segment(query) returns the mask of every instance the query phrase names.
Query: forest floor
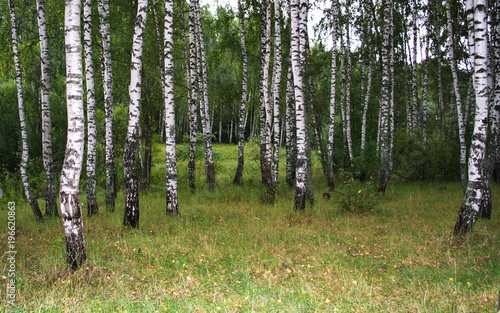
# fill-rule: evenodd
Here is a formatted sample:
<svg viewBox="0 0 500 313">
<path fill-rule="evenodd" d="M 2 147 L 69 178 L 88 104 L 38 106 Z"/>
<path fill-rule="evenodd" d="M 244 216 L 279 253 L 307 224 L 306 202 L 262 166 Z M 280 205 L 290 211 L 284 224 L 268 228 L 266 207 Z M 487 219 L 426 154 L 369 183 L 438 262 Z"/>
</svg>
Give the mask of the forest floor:
<svg viewBox="0 0 500 313">
<path fill-rule="evenodd" d="M 491 220 L 479 220 L 473 233 L 464 238 L 453 238 L 452 231 L 463 196 L 460 182 L 398 182 L 396 177 L 385 194 L 376 199 L 376 209 L 368 213 L 356 214 L 340 210 L 336 191 L 330 199 L 323 199 L 320 194 L 327 191 L 317 163 L 314 168 L 316 204 L 299 213 L 293 211 L 293 188 L 280 184 L 275 203 L 262 204 L 259 166 L 250 148 L 242 187 L 231 184 L 236 166 L 236 146 L 215 145 L 216 167 L 218 184 L 215 191 L 208 190 L 202 176 L 204 167 L 202 157 L 198 163 L 198 190 L 193 195 L 187 186 L 186 161 L 179 162 L 179 185 L 180 215 L 175 217 L 165 215 L 164 159 L 161 146 L 156 147 L 151 188 L 141 194 L 140 229 L 122 228 L 123 192 L 118 193 L 116 213 L 107 212 L 104 205 L 104 192 L 99 193 L 100 214 L 84 220 L 88 260 L 80 270 L 72 273 L 65 265 L 65 246 L 63 229 L 59 218 L 36 222 L 26 204 L 19 199 L 16 217 L 17 234 L 16 241 L 16 302 L 20 312 L 330 312 L 495 312 L 500 289 L 500 186 L 493 185 L 493 215 Z M 7 262 L 1 262 L 0 283 L 7 285 Z M 2 288 L 0 310 L 5 306 L 6 288 Z M 3 230 L 0 237 L 3 247 L 7 245 L 7 232 Z M 7 208 L 1 207 L 0 214 L 7 218 Z M 185 151 L 187 147 L 179 147 L 180 159 Z"/>
</svg>

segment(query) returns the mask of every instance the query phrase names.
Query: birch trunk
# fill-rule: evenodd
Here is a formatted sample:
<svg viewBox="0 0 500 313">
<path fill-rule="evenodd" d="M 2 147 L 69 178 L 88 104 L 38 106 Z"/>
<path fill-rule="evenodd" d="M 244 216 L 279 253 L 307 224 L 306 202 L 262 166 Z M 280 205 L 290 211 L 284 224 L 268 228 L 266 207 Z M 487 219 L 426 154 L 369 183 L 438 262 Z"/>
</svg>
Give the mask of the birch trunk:
<svg viewBox="0 0 500 313">
<path fill-rule="evenodd" d="M 422 85 L 422 101 L 421 122 L 420 124 L 424 142 L 425 143 L 427 139 L 427 128 L 428 114 L 427 110 L 428 106 L 428 89 L 429 67 L 429 39 L 428 34 L 425 39 L 425 45 L 424 50 L 425 58 L 423 62 Z"/>
<path fill-rule="evenodd" d="M 346 45 L 345 49 L 346 57 L 347 63 L 346 61 L 345 84 L 345 110 L 344 129 L 345 133 L 347 152 L 348 150 L 349 163 L 352 168 L 353 164 L 353 157 L 354 159 L 352 142 L 351 121 L 351 93 L 350 89 L 351 85 L 352 65 L 352 61 L 350 48 L 351 48 L 349 19 L 350 1 L 347 1 L 347 10 L 348 14 L 347 18 L 348 20 L 346 24 Z"/>
<path fill-rule="evenodd" d="M 116 174 L 115 163 L 113 126 L 114 122 L 113 85 L 112 87 L 113 77 L 112 73 L 111 44 L 111 40 L 109 18 L 109 0 L 98 0 L 98 7 L 100 22 L 100 31 L 102 43 L 103 65 L 103 80 L 105 115 L 105 141 L 106 151 L 105 155 L 106 179 L 106 209 L 111 212 L 114 212 L 115 208 L 116 188 Z"/>
<path fill-rule="evenodd" d="M 453 91 L 455 96 L 459 139 L 460 145 L 460 170 L 462 185 L 465 192 L 467 184 L 467 153 L 466 148 L 465 127 L 463 115 L 461 96 L 459 88 L 458 72 L 457 63 L 455 55 L 455 47 L 453 27 L 450 4 L 450 0 L 446 0 L 446 10 L 448 33 L 448 44 L 450 64 L 453 81 Z"/>
<path fill-rule="evenodd" d="M 469 37 L 472 37 L 469 42 L 474 44 L 470 46 L 472 59 L 474 80 L 474 86 L 476 98 L 476 105 L 474 123 L 474 127 L 468 163 L 468 182 L 465 195 L 454 230 L 455 235 L 463 235 L 472 231 L 482 206 L 484 205 L 485 189 L 488 179 L 485 175 L 484 164 L 486 150 L 488 126 L 488 116 L 490 88 L 488 81 L 488 62 L 489 58 L 488 54 L 487 25 L 487 5 L 486 0 L 467 0 L 467 9 L 473 15 L 472 25 L 469 25 Z"/>
<path fill-rule="evenodd" d="M 198 68 L 200 80 L 200 113 L 203 132 L 205 157 L 206 174 L 209 185 L 209 189 L 215 189 L 215 171 L 213 157 L 211 137 L 212 135 L 212 122 L 210 116 L 208 93 L 208 81 L 205 48 L 203 38 L 203 31 L 200 12 L 199 0 L 190 0 L 195 13 L 195 24 L 197 44 L 198 54 Z"/>
<path fill-rule="evenodd" d="M 236 184 L 241 184 L 242 180 L 244 165 L 244 151 L 245 119 L 247 96 L 248 67 L 248 60 L 246 46 L 245 16 L 244 12 L 244 8 L 241 0 L 238 1 L 239 22 L 241 34 L 240 41 L 242 57 L 242 93 L 240 106 L 239 111 L 238 136 L 238 165 L 233 183 Z"/>
<path fill-rule="evenodd" d="M 337 44 L 338 10 L 338 0 L 332 0 L 332 31 L 332 39 L 333 45 L 332 49 L 331 66 L 331 70 L 330 85 L 331 89 L 330 93 L 329 112 L 329 128 L 328 137 L 327 160 L 328 171 L 327 178 L 327 183 L 330 190 L 334 190 L 333 167 L 334 139 L 335 130 L 336 88 L 336 77 L 337 73 L 336 68 L 337 60 Z"/>
<path fill-rule="evenodd" d="M 16 84 L 18 107 L 18 111 L 20 123 L 22 146 L 22 150 L 20 166 L 20 172 L 25 196 L 29 203 L 37 220 L 43 219 L 43 217 L 36 199 L 31 192 L 28 178 L 27 169 L 29 154 L 28 138 L 27 127 L 25 117 L 24 102 L 22 80 L 22 71 L 20 62 L 17 38 L 17 31 L 15 9 L 13 0 L 8 1 L 9 6 L 11 27 L 11 37 L 13 52 L 13 58 L 16 74 Z"/>
<path fill-rule="evenodd" d="M 271 96 L 272 94 L 273 126 L 272 132 L 273 136 L 272 140 L 273 158 L 273 178 L 275 184 L 278 180 L 279 168 L 279 146 L 280 124 L 280 92 L 282 68 L 282 59 L 281 36 L 281 9 L 280 0 L 274 0 L 274 66 L 272 80 L 272 89 Z"/>
<path fill-rule="evenodd" d="M 286 144 L 285 142 L 286 150 L 286 180 L 287 184 L 291 187 L 293 186 L 296 178 L 296 140 L 295 133 L 296 135 L 295 118 L 295 101 L 293 79 L 292 66 L 290 61 L 288 68 L 287 80 L 286 93 L 286 113 L 285 111 L 286 119 L 285 125 L 286 131 Z"/>
<path fill-rule="evenodd" d="M 190 144 L 188 166 L 188 182 L 190 187 L 193 192 L 196 190 L 196 158 L 197 136 L 197 130 L 198 126 L 197 119 L 198 89 L 197 60 L 198 58 L 196 38 L 196 20 L 194 4 L 191 1 L 189 13 L 189 62 L 188 71 L 189 75 L 188 79 L 189 93 L 188 105 L 189 115 L 189 124 Z"/>
<path fill-rule="evenodd" d="M 67 0 L 65 7 L 65 36 L 66 58 L 66 91 L 67 119 L 68 123 L 66 151 L 61 175 L 60 202 L 61 213 L 66 239 L 67 264 L 74 270 L 78 269 L 86 259 L 86 255 L 81 204 L 79 198 L 79 182 L 83 161 L 85 134 L 83 90 L 82 53 L 80 12 L 81 8 L 80 0 Z"/>
<path fill-rule="evenodd" d="M 412 125 L 412 129 L 417 129 L 419 122 L 420 117 L 418 113 L 419 111 L 418 86 L 417 77 L 418 67 L 417 58 L 418 36 L 419 38 L 418 29 L 418 6 L 417 0 L 414 0 L 412 7 L 413 36 L 412 57 L 412 98 L 413 108 L 412 112 L 413 118 Z"/>
<path fill-rule="evenodd" d="M 169 214 L 178 214 L 179 210 L 177 187 L 176 143 L 175 138 L 176 133 L 175 126 L 174 79 L 173 41 L 173 25 L 174 7 L 173 0 L 165 0 L 165 7 L 164 58 L 164 63 L 165 75 L 164 79 L 165 115 L 166 150 L 166 212 Z"/>
<path fill-rule="evenodd" d="M 43 163 L 45 175 L 46 190 L 46 216 L 57 216 L 56 191 L 56 186 L 55 177 L 53 171 L 52 140 L 51 109 L 50 111 L 50 92 L 51 88 L 50 75 L 50 64 L 49 47 L 46 23 L 45 12 L 46 8 L 44 0 L 37 0 L 37 16 L 39 36 L 40 45 L 41 83 L 41 95 L 42 117 L 42 143 Z"/>
<path fill-rule="evenodd" d="M 260 71 L 259 94 L 260 132 L 260 157 L 262 182 L 266 189 L 267 195 L 272 200 L 274 196 L 274 185 L 271 144 L 271 135 L 272 113 L 271 101 L 269 98 L 269 75 L 270 59 L 271 41 L 270 43 L 271 31 L 270 4 L 268 0 L 263 0 L 261 4 L 261 64 Z"/>
<path fill-rule="evenodd" d="M 295 106 L 296 140 L 297 152 L 296 179 L 295 198 L 294 205 L 296 210 L 305 210 L 305 202 L 307 195 L 307 172 L 308 162 L 306 150 L 307 148 L 306 136 L 305 103 L 303 87 L 303 67 L 304 63 L 302 61 L 301 52 L 300 27 L 301 19 L 299 13 L 299 0 L 291 0 L 290 8 L 291 10 L 291 50 L 293 77 L 294 86 Z"/>
<path fill-rule="evenodd" d="M 95 101 L 94 72 L 92 42 L 92 17 L 91 0 L 84 0 L 83 18 L 84 26 L 84 43 L 85 69 L 87 101 L 87 151 L 86 170 L 87 182 L 86 191 L 88 215 L 90 216 L 98 213 L 98 206 L 96 192 L 96 168 L 97 162 L 96 158 L 97 136 L 96 120 Z"/>
<path fill-rule="evenodd" d="M 380 126 L 380 153 L 381 165 L 378 189 L 379 192 L 385 192 L 390 176 L 390 123 L 390 106 L 391 98 L 390 94 L 391 90 L 390 69 L 390 47 L 391 49 L 390 38 L 392 19 L 392 0 L 385 0 L 383 3 L 384 16 L 382 50 L 381 49 L 382 72 L 381 92 L 379 102 Z"/>
<path fill-rule="evenodd" d="M 144 32 L 146 26 L 148 2 L 147 0 L 139 0 L 137 4 L 137 15 L 134 27 L 131 61 L 131 69 L 129 91 L 129 115 L 127 133 L 123 157 L 124 171 L 125 195 L 124 226 L 129 226 L 136 229 L 139 225 L 139 184 L 137 174 L 137 169 L 136 154 L 139 137 L 140 104 L 142 87 L 142 79 L 141 75 Z"/>
<path fill-rule="evenodd" d="M 496 0 L 495 8 L 497 20 L 496 25 L 494 28 L 494 34 L 493 41 L 495 46 L 494 48 L 495 54 L 494 61 L 495 59 L 494 68 L 495 75 L 494 94 L 494 115 L 491 131 L 494 137 L 492 141 L 495 145 L 494 154 L 494 166 L 493 175 L 494 179 L 498 184 L 500 181 L 500 114 L 500 2 Z"/>
</svg>

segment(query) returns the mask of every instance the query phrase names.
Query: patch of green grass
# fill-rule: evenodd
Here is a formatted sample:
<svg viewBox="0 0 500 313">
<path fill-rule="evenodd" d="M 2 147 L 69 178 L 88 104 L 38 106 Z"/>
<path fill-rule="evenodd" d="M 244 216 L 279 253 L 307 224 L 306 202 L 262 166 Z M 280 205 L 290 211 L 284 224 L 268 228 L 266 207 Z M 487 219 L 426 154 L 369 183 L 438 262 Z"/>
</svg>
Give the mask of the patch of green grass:
<svg viewBox="0 0 500 313">
<path fill-rule="evenodd" d="M 284 168 L 280 168 L 281 182 L 275 204 L 261 204 L 260 170 L 258 166 L 247 160 L 243 186 L 235 186 L 231 184 L 236 166 L 236 146 L 216 145 L 220 158 L 216 173 L 218 181 L 215 192 L 208 190 L 205 183 L 203 159 L 197 161 L 198 190 L 192 194 L 186 183 L 186 160 L 179 162 L 180 184 L 179 195 L 181 215 L 174 217 L 166 215 L 162 157 L 155 154 L 155 178 L 149 191 L 141 194 L 141 214 L 140 229 L 132 230 L 121 226 L 123 210 L 123 193 L 118 193 L 116 213 L 106 213 L 103 193 L 100 197 L 101 214 L 84 220 L 88 260 L 80 270 L 72 273 L 65 266 L 65 248 L 63 229 L 59 218 L 36 222 L 26 203 L 18 203 L 17 220 L 17 303 L 22 310 L 35 312 L 331 312 L 494 312 L 500 285 L 500 254 L 499 186 L 493 186 L 493 219 L 477 221 L 474 233 L 461 241 L 450 236 L 462 199 L 461 183 L 416 182 L 412 183 L 394 183 L 378 201 L 378 210 L 362 214 L 346 213 L 339 208 L 334 191 L 331 200 L 320 199 L 304 212 L 293 212 L 293 191 L 284 184 Z M 319 175 L 314 177 L 316 194 L 327 191 L 323 178 Z M 155 153 L 163 154 L 163 148 L 155 147 Z M 1 240 L 6 244 L 6 234 L 2 231 Z M 6 208 L 1 208 L 0 213 L 6 216 Z M 1 294 L 3 300 L 6 296 L 4 287 Z M 7 274 L 0 274 L 3 283 Z M 316 174 L 320 165 L 315 163 Z"/>
</svg>

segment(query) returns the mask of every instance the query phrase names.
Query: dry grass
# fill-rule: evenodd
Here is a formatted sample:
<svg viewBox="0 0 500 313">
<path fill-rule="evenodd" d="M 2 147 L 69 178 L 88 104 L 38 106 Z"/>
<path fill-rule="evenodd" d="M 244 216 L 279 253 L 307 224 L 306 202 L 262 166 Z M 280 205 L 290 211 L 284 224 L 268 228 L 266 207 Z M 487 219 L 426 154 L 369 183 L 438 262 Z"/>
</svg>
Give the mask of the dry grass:
<svg viewBox="0 0 500 313">
<path fill-rule="evenodd" d="M 462 240 L 454 239 L 451 234 L 461 200 L 461 186 L 457 183 L 417 183 L 393 184 L 381 200 L 377 212 L 361 215 L 341 213 L 334 200 L 319 199 L 315 206 L 302 213 L 292 212 L 293 192 L 282 186 L 275 204 L 260 204 L 259 172 L 251 173 L 252 165 L 248 165 L 247 183 L 239 188 L 229 183 L 234 160 L 220 160 L 218 177 L 221 182 L 214 193 L 201 188 L 196 194 L 191 194 L 183 184 L 180 191 L 181 215 L 175 218 L 165 215 L 164 193 L 160 182 L 141 197 L 141 225 L 139 231 L 121 228 L 121 211 L 111 214 L 104 212 L 85 221 L 88 261 L 83 268 L 73 273 L 66 270 L 62 227 L 59 220 L 35 222 L 25 205 L 19 208 L 17 245 L 18 301 L 20 311 L 49 312 L 367 312 L 494 312 L 500 287 L 500 223 L 499 186 L 494 186 L 493 219 L 476 223 L 475 232 Z M 315 188 L 320 195 L 322 186 L 319 178 Z M 216 147 L 226 155 L 228 147 Z M 117 203 L 124 203 L 121 193 Z M 181 162 L 180 171 L 186 170 Z"/>
</svg>

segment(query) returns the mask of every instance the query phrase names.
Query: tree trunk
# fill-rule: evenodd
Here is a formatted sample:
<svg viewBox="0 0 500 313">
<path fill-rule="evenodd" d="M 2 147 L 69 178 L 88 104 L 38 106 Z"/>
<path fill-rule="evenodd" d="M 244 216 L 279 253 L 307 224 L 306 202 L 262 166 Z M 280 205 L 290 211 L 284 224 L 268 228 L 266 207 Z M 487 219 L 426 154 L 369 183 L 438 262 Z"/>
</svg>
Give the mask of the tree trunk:
<svg viewBox="0 0 500 313">
<path fill-rule="evenodd" d="M 390 142 L 390 120 L 391 84 L 390 61 L 391 47 L 390 43 L 391 39 L 390 36 L 392 25 L 392 0 L 385 0 L 383 3 L 384 16 L 382 48 L 381 52 L 382 70 L 382 74 L 381 91 L 379 103 L 380 125 L 380 156 L 381 164 L 378 188 L 378 192 L 385 192 L 390 176 L 391 163 Z"/>
<path fill-rule="evenodd" d="M 423 62 L 422 85 L 422 101 L 421 120 L 420 124 L 424 142 L 424 145 L 427 139 L 427 128 L 428 114 L 427 110 L 428 106 L 428 89 L 429 67 L 429 37 L 428 34 L 425 38 L 425 48 L 424 46 L 425 54 L 425 59 Z"/>
<path fill-rule="evenodd" d="M 84 26 L 84 43 L 85 69 L 87 101 L 87 155 L 86 170 L 87 182 L 86 191 L 88 215 L 90 216 L 98 213 L 98 206 L 96 192 L 96 169 L 97 161 L 96 157 L 97 137 L 96 115 L 95 106 L 95 95 L 94 72 L 92 44 L 92 17 L 91 0 L 84 0 L 83 18 Z"/>
<path fill-rule="evenodd" d="M 269 98 L 269 69 L 270 65 L 271 35 L 271 29 L 270 4 L 268 0 L 263 0 L 261 4 L 261 60 L 259 89 L 260 137 L 260 156 L 262 183 L 265 187 L 269 201 L 273 201 L 275 192 L 274 187 L 273 170 L 271 144 L 271 135 L 272 113 L 271 101 Z"/>
<path fill-rule="evenodd" d="M 336 69 L 337 57 L 337 44 L 338 10 L 339 12 L 338 4 L 338 0 L 332 0 L 332 39 L 333 45 L 332 49 L 331 66 L 331 70 L 330 85 L 331 89 L 330 93 L 329 112 L 329 128 L 328 139 L 327 158 L 328 174 L 326 175 L 327 179 L 327 184 L 330 190 L 334 190 L 333 167 L 334 139 L 335 127 L 335 120 L 336 98 L 336 77 L 337 73 Z"/>
<path fill-rule="evenodd" d="M 281 35 L 281 9 L 280 0 L 274 0 L 274 66 L 272 79 L 271 96 L 273 115 L 273 127 L 272 132 L 273 136 L 272 140 L 273 158 L 273 179 L 276 184 L 278 179 L 279 169 L 279 146 L 280 124 L 280 95 L 282 67 L 282 58 Z"/>
<path fill-rule="evenodd" d="M 460 171 L 463 190 L 465 191 L 467 184 L 467 154 L 466 147 L 465 128 L 460 90 L 459 89 L 458 73 L 457 62 L 455 56 L 455 47 L 453 27 L 450 4 L 450 0 L 446 0 L 446 9 L 448 33 L 448 40 L 450 64 L 453 80 L 453 91 L 455 96 L 457 115 L 458 130 L 460 146 Z"/>
<path fill-rule="evenodd" d="M 190 144 L 188 166 L 188 183 L 193 193 L 196 188 L 196 158 L 197 136 L 197 132 L 198 124 L 197 120 L 198 88 L 197 62 L 198 58 L 196 36 L 196 18 L 194 5 L 191 1 L 189 15 L 189 62 L 188 71 L 189 75 L 188 79 L 189 93 L 188 103 L 189 115 L 189 124 Z"/>
<path fill-rule="evenodd" d="M 465 195 L 454 230 L 454 235 L 463 235 L 472 231 L 479 213 L 484 205 L 485 195 L 485 188 L 489 178 L 485 176 L 484 165 L 486 150 L 488 126 L 488 106 L 490 93 L 488 79 L 488 61 L 487 28 L 487 7 L 486 0 L 468 0 L 467 5 L 468 17 L 469 29 L 470 47 L 474 74 L 474 86 L 476 98 L 476 106 L 472 141 L 468 163 L 468 182 Z"/>
<path fill-rule="evenodd" d="M 177 187 L 177 167 L 176 163 L 175 118 L 174 87 L 174 71 L 173 48 L 173 25 L 174 7 L 173 0 L 165 0 L 165 13 L 164 54 L 165 82 L 164 86 L 165 108 L 166 147 L 166 212 L 169 214 L 178 214 L 179 210 Z"/>
<path fill-rule="evenodd" d="M 244 8 L 241 0 L 239 0 L 238 5 L 239 19 L 241 35 L 240 40 L 242 55 L 242 93 L 240 106 L 239 111 L 238 138 L 238 165 L 233 183 L 236 184 L 241 184 L 242 180 L 244 165 L 244 156 L 245 122 L 247 95 L 248 66 L 248 60 L 246 46 L 246 36 L 244 16 Z"/>
<path fill-rule="evenodd" d="M 195 15 L 195 24 L 198 54 L 198 68 L 200 80 L 200 113 L 203 132 L 205 157 L 206 174 L 209 185 L 209 189 L 215 189 L 215 171 L 213 157 L 211 137 L 212 135 L 212 122 L 210 117 L 208 91 L 208 83 L 205 48 L 203 38 L 203 31 L 200 12 L 199 0 L 191 0 L 192 9 L 194 9 Z"/>
<path fill-rule="evenodd" d="M 496 1 L 495 5 L 496 17 L 496 24 L 494 27 L 494 37 L 493 41 L 495 46 L 494 53 L 494 70 L 495 74 L 494 93 L 494 105 L 493 112 L 494 116 L 492 120 L 492 127 L 491 131 L 493 138 L 491 142 L 494 143 L 493 172 L 493 177 L 496 182 L 500 184 L 500 2 Z"/>
<path fill-rule="evenodd" d="M 419 122 L 419 108 L 418 89 L 417 76 L 418 68 L 417 59 L 418 37 L 418 13 L 417 0 L 414 0 L 412 6 L 413 37 L 412 56 L 412 98 L 413 108 L 412 113 L 413 117 L 412 126 L 413 130 L 417 129 Z"/>
<path fill-rule="evenodd" d="M 352 140 L 351 123 L 351 92 L 350 88 L 351 84 L 352 67 L 352 63 L 350 37 L 349 15 L 347 16 L 348 20 L 346 24 L 346 45 L 344 50 L 347 62 L 345 70 L 345 86 L 344 84 L 345 91 L 344 114 L 345 112 L 344 121 L 344 130 L 349 161 L 350 166 L 353 167 L 353 157 L 354 159 L 353 150 Z M 347 4 L 347 13 L 350 9 L 350 0 L 345 4 Z"/>
<path fill-rule="evenodd" d="M 303 85 L 304 62 L 302 56 L 301 36 L 300 32 L 301 30 L 300 23 L 303 23 L 304 21 L 299 14 L 299 0 L 291 0 L 290 8 L 291 10 L 291 52 L 294 88 L 295 104 L 296 141 L 297 150 L 296 185 L 294 206 L 296 210 L 305 210 L 305 202 L 307 195 L 307 171 L 308 165 L 307 150 L 305 103 Z"/>
<path fill-rule="evenodd" d="M 18 106 L 18 111 L 20 122 L 22 145 L 22 150 L 20 166 L 20 172 L 25 196 L 29 203 L 37 220 L 43 218 L 43 217 L 36 199 L 31 192 L 28 178 L 27 169 L 29 154 L 27 125 L 26 125 L 23 94 L 22 77 L 22 71 L 20 62 L 17 38 L 17 31 L 15 11 L 13 0 L 8 0 L 11 22 L 11 36 L 13 52 L 13 57 L 16 74 L 16 83 Z"/>
<path fill-rule="evenodd" d="M 78 269 L 86 259 L 85 245 L 81 204 L 79 200 L 79 182 L 83 161 L 85 134 L 83 91 L 82 53 L 80 11 L 81 5 L 79 0 L 67 0 L 65 7 L 65 36 L 66 58 L 66 89 L 67 117 L 68 125 L 66 151 L 61 176 L 60 199 L 61 214 L 66 236 L 66 245 L 67 263 L 74 270 Z"/>
<path fill-rule="evenodd" d="M 105 141 L 106 151 L 105 155 L 106 179 L 106 209 L 111 212 L 114 212 L 115 208 L 116 188 L 116 176 L 114 146 L 114 138 L 113 131 L 114 117 L 113 90 L 112 81 L 113 83 L 112 67 L 110 34 L 109 15 L 109 0 L 98 0 L 98 8 L 100 20 L 100 32 L 102 40 L 103 66 L 103 80 L 105 115 Z"/>
<path fill-rule="evenodd" d="M 37 15 L 40 45 L 41 83 L 42 126 L 42 139 L 43 161 L 45 176 L 46 190 L 46 207 L 45 216 L 57 216 L 56 191 L 56 186 L 55 177 L 53 171 L 52 140 L 52 129 L 50 103 L 50 92 L 51 88 L 50 77 L 50 63 L 48 37 L 46 27 L 45 8 L 46 8 L 44 0 L 37 0 Z"/>
<path fill-rule="evenodd" d="M 144 32 L 146 26 L 148 2 L 147 0 L 139 0 L 137 4 L 137 16 L 134 27 L 134 32 L 132 46 L 130 83 L 129 88 L 129 96 L 130 100 L 129 107 L 129 115 L 127 133 L 123 157 L 124 171 L 125 195 L 124 226 L 129 226 L 133 228 L 138 228 L 139 224 L 139 188 L 138 184 L 136 154 L 139 137 L 138 137 L 140 114 L 140 105 L 142 86 L 142 79 L 141 75 Z"/>
<path fill-rule="evenodd" d="M 286 131 L 286 180 L 287 184 L 291 187 L 293 186 L 296 178 L 296 140 L 295 133 L 296 135 L 295 118 L 295 100 L 293 80 L 292 66 L 290 61 L 288 68 L 286 91 L 286 113 L 285 111 L 286 119 L 285 125 Z"/>
</svg>

